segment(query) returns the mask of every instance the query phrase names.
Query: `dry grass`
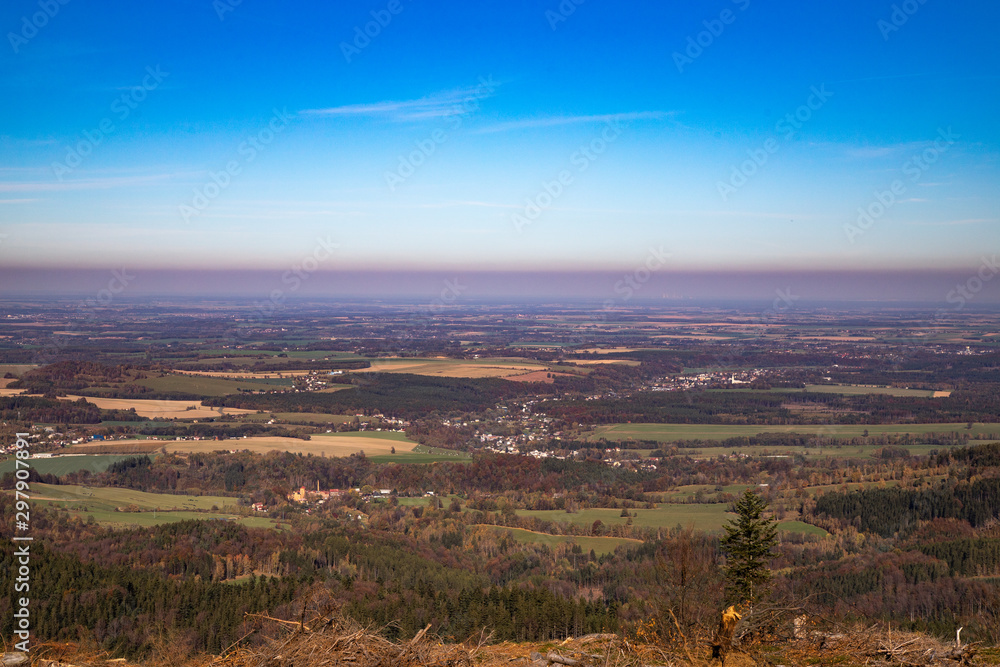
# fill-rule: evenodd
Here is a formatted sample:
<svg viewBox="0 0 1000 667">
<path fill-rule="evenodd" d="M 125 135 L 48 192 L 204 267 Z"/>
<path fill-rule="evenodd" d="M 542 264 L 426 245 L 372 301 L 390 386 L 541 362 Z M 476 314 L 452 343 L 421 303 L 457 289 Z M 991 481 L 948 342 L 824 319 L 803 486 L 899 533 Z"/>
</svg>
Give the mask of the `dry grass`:
<svg viewBox="0 0 1000 667">
<path fill-rule="evenodd" d="M 596 634 L 555 642 L 490 644 L 490 635 L 484 630 L 461 642 L 447 641 L 432 634 L 430 625 L 408 641 L 391 641 L 378 631 L 341 616 L 337 601 L 328 601 L 321 612 L 307 602 L 296 620 L 277 619 L 265 614 L 247 614 L 246 634 L 219 656 L 196 655 L 181 635 L 165 636 L 154 648 L 153 655 L 141 664 L 151 667 L 178 667 L 185 664 L 206 667 L 318 667 L 348 665 L 355 667 L 712 667 L 761 667 L 765 665 L 868 665 L 874 667 L 958 667 L 976 664 L 974 646 L 961 649 L 922 635 L 892 631 L 885 626 L 857 627 L 836 634 L 811 630 L 800 636 L 771 637 L 766 641 L 747 641 L 725 652 L 722 659 L 710 659 L 710 648 L 705 641 L 676 643 L 668 647 L 655 643 L 637 642 L 618 634 Z M 33 645 L 35 665 L 51 659 L 79 667 L 124 666 L 94 647 L 54 643 Z"/>
<path fill-rule="evenodd" d="M 82 398 L 102 409 L 115 410 L 126 410 L 134 408 L 139 416 L 155 419 L 197 419 L 215 417 L 227 414 L 253 414 L 257 411 L 232 408 L 215 408 L 202 405 L 201 401 L 160 400 L 138 399 L 125 399 L 86 397 L 68 395 L 59 399 L 63 400 L 74 401 Z"/>
<path fill-rule="evenodd" d="M 317 615 L 307 614 L 304 609 L 299 621 L 281 620 L 262 615 L 252 616 L 259 626 L 250 632 L 261 630 L 271 637 L 263 646 L 231 649 L 210 664 L 217 667 L 319 667 L 329 665 L 349 665 L 356 667 L 507 667 L 578 665 L 582 667 L 643 667 L 649 665 L 709 667 L 709 660 L 692 659 L 670 654 L 651 644 L 635 644 L 616 635 L 600 634 L 568 639 L 559 643 L 529 644 L 500 643 L 489 645 L 490 635 L 483 631 L 461 643 L 446 642 L 430 633 L 430 625 L 410 640 L 393 642 L 334 611 Z M 757 663 L 744 654 L 734 651 L 726 658 L 725 667 L 756 667 Z"/>
<path fill-rule="evenodd" d="M 559 376 L 572 377 L 572 374 L 553 372 L 549 372 L 541 370 L 522 374 L 507 376 L 505 379 L 518 382 L 529 382 L 554 383 L 554 377 Z"/>
<path fill-rule="evenodd" d="M 187 375 L 212 377 L 238 380 L 257 379 L 270 379 L 282 377 L 307 376 L 313 371 L 306 370 L 294 370 L 262 372 L 229 372 L 207 371 L 196 371 L 175 369 L 170 372 Z"/>
<path fill-rule="evenodd" d="M 547 366 L 540 364 L 516 363 L 517 362 L 469 363 L 448 359 L 416 359 L 400 361 L 396 360 L 373 361 L 371 367 L 352 371 L 357 373 L 370 372 L 403 373 L 441 377 L 482 378 L 492 377 L 507 378 L 529 372 L 547 370 Z"/>
<path fill-rule="evenodd" d="M 577 365 L 592 365 L 615 364 L 634 366 L 638 366 L 642 363 L 640 361 L 623 359 L 566 359 L 565 363 Z"/>
<path fill-rule="evenodd" d="M 264 453 L 275 450 L 332 457 L 343 457 L 363 451 L 367 456 L 390 455 L 394 447 L 397 452 L 410 452 L 417 444 L 394 439 L 352 436 L 329 436 L 315 435 L 310 440 L 273 436 L 260 436 L 220 441 L 208 440 L 159 441 L 158 445 L 164 447 L 169 452 L 185 453 L 236 450 L 247 450 L 257 453 Z"/>
<path fill-rule="evenodd" d="M 944 642 L 936 638 L 925 635 L 895 630 L 883 623 L 867 627 L 839 628 L 836 632 L 811 630 L 799 633 L 799 638 L 788 642 L 781 654 L 795 664 L 816 664 L 818 656 L 824 659 L 820 664 L 835 662 L 841 664 L 874 665 L 909 667 L 956 667 L 974 664 L 978 645 L 965 643 L 960 647 L 954 642 Z"/>
</svg>

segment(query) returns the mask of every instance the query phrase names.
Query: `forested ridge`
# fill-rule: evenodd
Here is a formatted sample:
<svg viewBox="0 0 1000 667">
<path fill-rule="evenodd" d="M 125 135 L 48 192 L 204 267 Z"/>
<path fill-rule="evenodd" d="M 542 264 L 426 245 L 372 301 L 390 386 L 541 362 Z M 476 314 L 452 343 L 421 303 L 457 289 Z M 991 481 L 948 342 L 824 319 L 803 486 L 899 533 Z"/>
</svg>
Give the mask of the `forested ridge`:
<svg viewBox="0 0 1000 667">
<path fill-rule="evenodd" d="M 554 391 L 549 384 L 538 386 L 532 383 L 518 383 L 496 378 L 444 378 L 407 374 L 367 373 L 350 377 L 352 388 L 330 393 L 304 393 L 234 394 L 205 400 L 206 405 L 279 412 L 328 412 L 334 414 L 360 412 L 366 414 L 381 413 L 391 417 L 414 418 L 423 416 L 430 412 L 473 412 L 493 408 L 499 401 L 540 391 Z"/>
<path fill-rule="evenodd" d="M 943 481 L 929 489 L 874 488 L 838 493 L 827 493 L 817 499 L 815 509 L 816 513 L 853 523 L 860 531 L 875 533 L 885 537 L 914 528 L 919 522 L 942 518 L 954 518 L 965 520 L 974 528 L 995 520 L 1000 513 L 1000 477 L 971 481 Z"/>
<path fill-rule="evenodd" d="M 779 425 L 811 423 L 834 424 L 873 424 L 939 422 L 1000 422 L 1000 395 L 993 386 L 953 392 L 951 396 L 933 399 L 875 394 L 849 395 L 791 390 L 762 392 L 751 389 L 727 391 L 649 392 L 637 393 L 625 398 L 608 398 L 597 400 L 570 399 L 544 402 L 541 408 L 549 415 L 568 421 L 600 424 L 638 422 L 662 423 Z M 814 412 L 802 412 L 806 408 Z"/>
<path fill-rule="evenodd" d="M 134 410 L 103 410 L 81 398 L 75 401 L 58 400 L 37 396 L 13 395 L 15 396 L 0 396 L 0 419 L 4 420 L 33 423 L 70 424 L 99 424 L 103 421 L 123 420 L 138 421 L 145 419 L 137 416 Z"/>
</svg>

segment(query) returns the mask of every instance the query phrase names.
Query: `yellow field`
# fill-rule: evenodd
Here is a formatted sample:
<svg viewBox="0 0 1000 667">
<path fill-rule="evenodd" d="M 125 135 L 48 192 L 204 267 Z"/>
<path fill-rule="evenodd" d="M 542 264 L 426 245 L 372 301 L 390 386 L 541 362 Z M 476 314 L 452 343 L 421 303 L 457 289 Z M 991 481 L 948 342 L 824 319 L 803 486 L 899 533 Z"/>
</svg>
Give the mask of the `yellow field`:
<svg viewBox="0 0 1000 667">
<path fill-rule="evenodd" d="M 261 436 L 219 441 L 212 440 L 190 441 L 162 441 L 162 445 L 170 452 L 186 453 L 237 450 L 247 450 L 258 453 L 264 453 L 275 450 L 332 457 L 343 457 L 363 451 L 368 456 L 389 455 L 394 447 L 397 453 L 413 451 L 416 443 L 400 439 L 344 434 L 314 435 L 310 441 L 298 439 L 273 436 Z"/>
<path fill-rule="evenodd" d="M 834 342 L 855 341 L 873 341 L 877 338 L 869 336 L 798 336 L 798 340 L 836 341 Z"/>
<path fill-rule="evenodd" d="M 19 395 L 25 390 L 21 389 L 16 389 L 0 388 L 0 396 L 10 396 Z"/>
<path fill-rule="evenodd" d="M 705 334 L 664 334 L 654 336 L 654 338 L 661 339 L 701 340 L 708 340 L 715 341 L 730 340 L 732 336 L 724 336 Z"/>
<path fill-rule="evenodd" d="M 592 365 L 615 364 L 619 364 L 633 366 L 637 366 L 641 364 L 641 361 L 620 359 L 567 359 L 563 362 L 576 365 Z"/>
<path fill-rule="evenodd" d="M 70 395 L 65 397 L 60 397 L 60 400 L 76 401 L 82 398 L 102 409 L 116 410 L 127 410 L 133 408 L 139 416 L 164 419 L 170 418 L 191 419 L 214 417 L 225 414 L 252 414 L 257 411 L 232 408 L 214 408 L 205 406 L 199 401 L 124 399 L 85 397 Z"/>
<path fill-rule="evenodd" d="M 172 372 L 187 375 L 213 377 L 240 380 L 253 379 L 269 379 L 281 377 L 306 376 L 311 372 L 307 370 L 280 371 L 262 372 L 227 372 L 205 371 L 194 371 L 174 369 Z"/>
<path fill-rule="evenodd" d="M 950 397 L 952 391 L 948 391 L 942 390 L 940 391 L 935 391 L 934 390 L 932 398 Z"/>
<path fill-rule="evenodd" d="M 441 359 L 389 359 L 373 360 L 370 368 L 358 369 L 351 372 L 373 372 L 406 373 L 431 376 L 474 378 L 496 377 L 503 378 L 535 371 L 548 371 L 548 365 L 528 361 L 518 362 L 491 359 L 475 360 Z"/>
</svg>

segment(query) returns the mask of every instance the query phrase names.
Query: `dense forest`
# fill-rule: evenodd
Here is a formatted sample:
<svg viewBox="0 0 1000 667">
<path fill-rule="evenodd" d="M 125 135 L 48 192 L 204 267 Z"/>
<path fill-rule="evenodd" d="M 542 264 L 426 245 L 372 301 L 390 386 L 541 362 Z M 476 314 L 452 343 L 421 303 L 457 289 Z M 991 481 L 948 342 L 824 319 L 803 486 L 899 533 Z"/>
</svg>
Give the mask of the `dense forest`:
<svg viewBox="0 0 1000 667">
<path fill-rule="evenodd" d="M 0 420 L 31 423 L 66 424 L 99 424 L 103 421 L 121 420 L 126 421 L 140 421 L 145 418 L 138 417 L 133 409 L 125 410 L 103 410 L 81 398 L 74 401 L 59 400 L 35 396 L 13 395 L 15 396 L 0 396 Z"/>
<path fill-rule="evenodd" d="M 933 399 L 872 394 L 851 395 L 795 390 L 762 392 L 750 390 L 659 392 L 642 393 L 619 399 L 547 401 L 538 407 L 548 414 L 564 420 L 585 423 L 617 423 L 640 422 L 668 423 L 782 425 L 789 424 L 878 424 L 920 422 L 1000 422 L 1000 395 L 993 386 L 979 386 L 974 389 L 955 391 L 951 396 Z"/>
<path fill-rule="evenodd" d="M 512 398 L 555 391 L 552 386 L 541 383 L 520 383 L 494 378 L 447 378 L 405 374 L 368 373 L 351 376 L 351 388 L 331 393 L 297 393 L 239 394 L 213 398 L 205 401 L 207 405 L 279 412 L 311 412 L 380 414 L 400 418 L 417 418 L 432 412 L 447 414 L 481 411 L 493 408 L 498 402 Z"/>
</svg>

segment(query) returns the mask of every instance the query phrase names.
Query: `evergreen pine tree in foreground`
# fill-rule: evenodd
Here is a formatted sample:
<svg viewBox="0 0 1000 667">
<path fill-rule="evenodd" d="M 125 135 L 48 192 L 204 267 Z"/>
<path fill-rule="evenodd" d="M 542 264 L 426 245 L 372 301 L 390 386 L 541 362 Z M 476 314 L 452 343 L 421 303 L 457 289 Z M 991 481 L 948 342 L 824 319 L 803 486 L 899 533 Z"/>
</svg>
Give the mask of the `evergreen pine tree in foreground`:
<svg viewBox="0 0 1000 667">
<path fill-rule="evenodd" d="M 776 536 L 777 524 L 773 517 L 764 517 L 768 503 L 749 488 L 736 503 L 737 518 L 733 519 L 724 527 L 726 534 L 720 541 L 722 549 L 727 555 L 725 570 L 728 596 L 733 604 L 748 603 L 750 608 L 766 593 L 771 577 L 769 563 L 777 554 L 773 551 L 778 541 Z"/>
</svg>

